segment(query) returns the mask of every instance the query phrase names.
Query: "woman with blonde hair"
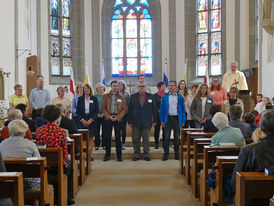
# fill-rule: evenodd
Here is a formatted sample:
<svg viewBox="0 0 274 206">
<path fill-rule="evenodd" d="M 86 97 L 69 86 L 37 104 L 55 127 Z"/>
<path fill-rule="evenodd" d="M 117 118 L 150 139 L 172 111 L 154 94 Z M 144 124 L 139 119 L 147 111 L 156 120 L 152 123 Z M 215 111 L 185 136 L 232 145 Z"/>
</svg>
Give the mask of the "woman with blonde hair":
<svg viewBox="0 0 274 206">
<path fill-rule="evenodd" d="M 239 94 L 239 89 L 238 91 L 237 87 L 231 87 L 229 91 L 229 96 L 228 100 L 225 101 L 223 107 L 223 112 L 227 115 L 229 110 L 232 105 L 240 106 L 243 112 L 244 110 L 244 105 L 242 100 L 238 98 Z"/>
<path fill-rule="evenodd" d="M 28 97 L 24 94 L 22 93 L 23 89 L 22 90 L 22 85 L 18 84 L 17 84 L 14 86 L 15 94 L 10 96 L 9 103 L 11 109 L 14 109 L 17 105 L 21 103 L 21 104 L 25 104 L 27 108 L 27 112 L 29 108 L 30 107 Z"/>
<path fill-rule="evenodd" d="M 214 103 L 212 98 L 209 94 L 208 88 L 207 84 L 201 84 L 197 92 L 195 97 L 192 102 L 190 109 L 190 112 L 193 119 L 194 120 L 195 128 L 201 128 L 204 123 L 205 123 L 207 119 L 211 118 L 210 112 L 210 108 L 213 104 Z"/>
<path fill-rule="evenodd" d="M 178 93 L 182 95 L 184 98 L 185 101 L 188 95 L 188 91 L 187 86 L 185 80 L 180 80 L 178 84 Z"/>
<path fill-rule="evenodd" d="M 98 111 L 97 118 L 95 122 L 95 150 L 98 150 L 100 146 L 100 127 L 102 127 L 102 146 L 104 149 L 105 145 L 104 127 L 104 114 L 101 109 L 102 102 L 103 98 L 104 95 L 106 90 L 105 86 L 101 83 L 98 83 L 97 85 L 96 83 L 95 92 L 97 94 L 93 95 L 97 98 L 98 104 Z"/>
</svg>

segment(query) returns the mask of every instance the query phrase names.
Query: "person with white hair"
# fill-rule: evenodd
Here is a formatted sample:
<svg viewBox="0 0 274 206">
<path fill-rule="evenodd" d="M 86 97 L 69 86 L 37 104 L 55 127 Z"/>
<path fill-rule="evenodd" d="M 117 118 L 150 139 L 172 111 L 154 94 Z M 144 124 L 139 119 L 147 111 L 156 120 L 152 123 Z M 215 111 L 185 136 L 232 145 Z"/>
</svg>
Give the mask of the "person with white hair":
<svg viewBox="0 0 274 206">
<path fill-rule="evenodd" d="M 10 122 L 8 125 L 10 136 L 9 138 L 4 140 L 0 145 L 0 151 L 2 155 L 3 158 L 11 158 L 30 157 L 40 157 L 40 154 L 35 144 L 31 141 L 25 138 L 24 137 L 29 128 L 26 122 L 20 119 L 18 119 Z M 24 178 L 24 190 L 26 191 L 35 189 L 40 187 L 40 179 L 34 178 Z"/>
<path fill-rule="evenodd" d="M 7 125 L 11 122 L 15 120 L 22 120 L 23 114 L 22 116 L 22 112 L 18 109 L 10 109 L 8 113 L 8 121 L 4 123 Z M 1 143 L 1 140 L 6 139 L 10 137 L 10 134 L 8 126 L 6 126 L 2 128 L 0 141 Z M 28 128 L 24 136 L 22 137 L 28 138 L 26 139 L 32 140 L 32 135 L 30 130 L 29 127 Z"/>
<path fill-rule="evenodd" d="M 217 112 L 212 119 L 212 122 L 217 129 L 218 127 L 218 131 L 211 139 L 211 144 L 214 145 L 218 145 L 221 143 L 233 143 L 237 146 L 243 146 L 246 144 L 243 136 L 240 129 L 238 128 L 234 128 L 228 125 L 228 118 L 225 114 L 221 112 Z"/>
<path fill-rule="evenodd" d="M 223 77 L 223 85 L 222 85 L 226 90 L 228 93 L 232 86 L 238 88 L 238 90 L 248 90 L 248 87 L 245 75 L 244 74 L 244 73 L 238 70 L 239 67 L 237 62 L 235 61 L 231 63 L 231 71 L 228 71 Z"/>
</svg>

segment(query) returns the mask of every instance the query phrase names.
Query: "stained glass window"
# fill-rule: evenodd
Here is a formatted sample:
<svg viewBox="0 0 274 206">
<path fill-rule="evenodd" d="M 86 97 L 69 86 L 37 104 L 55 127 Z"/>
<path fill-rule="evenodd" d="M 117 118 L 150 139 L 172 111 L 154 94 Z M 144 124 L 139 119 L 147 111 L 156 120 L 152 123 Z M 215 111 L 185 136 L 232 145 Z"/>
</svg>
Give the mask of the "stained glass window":
<svg viewBox="0 0 274 206">
<path fill-rule="evenodd" d="M 221 52 L 222 44 L 222 36 L 221 23 L 222 19 L 221 14 L 221 0 L 197 0 L 197 76 L 203 76 L 206 74 L 206 70 L 208 70 L 210 75 L 221 75 L 222 73 L 221 66 L 222 68 L 222 56 Z"/>
<path fill-rule="evenodd" d="M 152 76 L 152 24 L 149 1 L 147 0 L 116 0 L 113 7 L 111 35 L 112 41 L 111 51 L 112 61 L 112 76 L 136 76 L 139 74 L 143 74 L 147 76 Z"/>
<path fill-rule="evenodd" d="M 50 23 L 51 35 L 50 39 L 51 45 L 51 75 L 58 76 L 70 76 L 70 70 L 72 66 L 71 51 L 71 0 L 49 0 L 50 8 Z"/>
</svg>

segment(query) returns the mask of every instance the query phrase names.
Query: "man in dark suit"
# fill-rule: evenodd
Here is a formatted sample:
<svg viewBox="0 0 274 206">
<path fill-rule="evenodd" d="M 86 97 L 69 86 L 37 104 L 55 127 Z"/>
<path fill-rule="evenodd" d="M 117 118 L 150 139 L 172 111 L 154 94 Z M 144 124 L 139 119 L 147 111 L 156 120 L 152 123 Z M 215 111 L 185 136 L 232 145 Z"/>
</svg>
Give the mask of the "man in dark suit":
<svg viewBox="0 0 274 206">
<path fill-rule="evenodd" d="M 145 92 L 145 87 L 146 87 L 144 82 L 138 82 L 138 92 L 132 95 L 131 96 L 129 101 L 128 110 L 129 114 L 128 115 L 128 122 L 130 127 L 132 127 L 132 137 L 134 150 L 134 154 L 133 161 L 136 161 L 140 159 L 140 144 L 141 136 L 143 139 L 144 158 L 146 161 L 150 161 L 149 148 L 149 143 L 150 131 L 151 127 L 156 125 L 157 118 L 157 114 L 156 103 L 153 95 L 149 93 Z"/>
<path fill-rule="evenodd" d="M 63 128 L 64 129 L 68 130 L 69 134 L 73 134 L 78 133 L 78 130 L 74 120 L 70 119 L 69 119 L 65 117 L 66 113 L 64 106 L 62 103 L 60 103 L 55 106 L 60 109 L 61 115 L 61 121 L 59 127 Z"/>
<path fill-rule="evenodd" d="M 23 120 L 28 124 L 29 128 L 31 131 L 32 132 L 36 132 L 36 123 L 35 121 L 28 118 L 28 115 L 26 109 L 26 105 L 24 104 L 19 104 L 14 108 L 17 109 L 21 110 L 21 111 L 23 115 Z"/>
</svg>

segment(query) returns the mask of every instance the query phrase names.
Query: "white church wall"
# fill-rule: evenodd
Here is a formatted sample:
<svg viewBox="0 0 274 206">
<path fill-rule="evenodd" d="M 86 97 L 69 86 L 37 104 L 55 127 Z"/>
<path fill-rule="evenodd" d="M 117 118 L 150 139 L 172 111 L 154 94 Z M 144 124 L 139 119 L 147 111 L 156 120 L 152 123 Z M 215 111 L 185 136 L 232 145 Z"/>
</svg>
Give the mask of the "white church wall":
<svg viewBox="0 0 274 206">
<path fill-rule="evenodd" d="M 16 54 L 15 47 L 15 6 L 14 1 L 12 1 L 0 0 L 0 14 L 1 18 L 0 25 L 1 30 L 0 35 L 0 68 L 1 68 L 3 72 L 10 72 L 9 78 L 5 75 L 4 74 L 5 90 L 5 99 L 7 100 L 9 96 L 10 93 L 13 92 L 13 86 L 15 82 L 14 73 L 15 75 L 15 52 Z"/>
<path fill-rule="evenodd" d="M 37 23 L 36 21 L 37 17 L 36 12 L 37 14 L 36 7 L 36 0 L 26 0 L 22 1 L 18 1 L 18 49 L 19 51 L 17 52 L 18 58 L 17 57 L 18 65 L 18 83 L 22 85 L 23 85 L 23 89 L 26 94 L 26 59 L 30 56 L 28 51 L 24 51 L 28 48 L 31 52 L 31 55 L 37 55 Z"/>
<path fill-rule="evenodd" d="M 274 37 L 273 35 L 269 35 L 263 28 L 262 52 L 262 94 L 271 98 L 274 97 L 273 85 L 274 73 Z"/>
</svg>

